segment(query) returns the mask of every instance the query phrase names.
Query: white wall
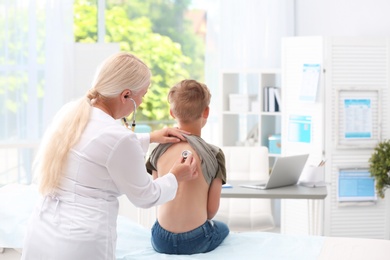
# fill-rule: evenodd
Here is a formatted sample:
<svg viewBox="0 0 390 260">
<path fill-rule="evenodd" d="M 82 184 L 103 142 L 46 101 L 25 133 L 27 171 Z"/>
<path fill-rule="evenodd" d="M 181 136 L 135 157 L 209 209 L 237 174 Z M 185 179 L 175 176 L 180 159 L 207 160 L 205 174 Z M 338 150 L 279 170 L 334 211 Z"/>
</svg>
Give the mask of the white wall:
<svg viewBox="0 0 390 260">
<path fill-rule="evenodd" d="M 390 0 L 295 0 L 295 30 L 296 36 L 315 36 L 319 35 L 324 36 L 390 36 Z"/>
</svg>

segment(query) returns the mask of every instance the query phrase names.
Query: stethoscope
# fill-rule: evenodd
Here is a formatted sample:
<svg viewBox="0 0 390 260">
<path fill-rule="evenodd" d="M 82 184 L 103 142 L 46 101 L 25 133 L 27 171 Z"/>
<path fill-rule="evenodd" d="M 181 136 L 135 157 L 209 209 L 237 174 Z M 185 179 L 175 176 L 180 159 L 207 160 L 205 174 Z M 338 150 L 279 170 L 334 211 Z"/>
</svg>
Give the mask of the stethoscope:
<svg viewBox="0 0 390 260">
<path fill-rule="evenodd" d="M 133 119 L 133 124 L 132 122 L 131 128 L 130 128 L 128 123 L 125 117 L 122 118 L 123 121 L 126 127 L 126 128 L 130 129 L 134 132 L 136 124 L 135 122 L 136 112 L 136 103 L 131 97 L 130 99 L 133 103 L 134 104 Z M 130 98 L 127 96 L 125 96 L 125 98 Z"/>
</svg>

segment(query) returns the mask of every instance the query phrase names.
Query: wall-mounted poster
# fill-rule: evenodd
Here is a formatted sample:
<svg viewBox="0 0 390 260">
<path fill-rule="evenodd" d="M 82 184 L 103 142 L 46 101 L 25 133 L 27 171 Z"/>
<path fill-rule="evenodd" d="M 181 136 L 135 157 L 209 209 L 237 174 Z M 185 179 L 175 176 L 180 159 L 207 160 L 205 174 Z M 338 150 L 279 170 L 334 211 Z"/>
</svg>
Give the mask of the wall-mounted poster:
<svg viewBox="0 0 390 260">
<path fill-rule="evenodd" d="M 338 176 L 337 196 L 337 200 L 341 202 L 346 201 L 376 201 L 377 197 L 375 189 L 375 178 L 371 177 L 368 169 L 358 168 L 356 169 L 340 169 Z"/>
<path fill-rule="evenodd" d="M 302 101 L 315 102 L 317 97 L 318 88 L 321 68 L 320 64 L 303 64 L 302 79 L 301 90 L 299 99 Z"/>
<path fill-rule="evenodd" d="M 297 115 L 290 115 L 289 118 L 289 122 L 288 141 L 293 142 L 311 143 L 311 128 L 312 120 L 311 116 Z"/>
<path fill-rule="evenodd" d="M 344 139 L 362 139 L 371 138 L 373 129 L 372 120 L 372 107 L 371 109 L 372 99 L 370 98 L 346 98 L 343 100 L 344 106 L 344 130 Z"/>
<path fill-rule="evenodd" d="M 370 90 L 364 89 L 339 89 L 337 97 L 338 101 L 336 117 L 337 117 L 338 127 L 337 144 L 339 148 L 350 148 L 351 146 L 360 147 L 374 147 L 376 143 L 380 140 L 381 132 L 380 122 L 381 120 L 379 90 L 377 89 Z"/>
</svg>

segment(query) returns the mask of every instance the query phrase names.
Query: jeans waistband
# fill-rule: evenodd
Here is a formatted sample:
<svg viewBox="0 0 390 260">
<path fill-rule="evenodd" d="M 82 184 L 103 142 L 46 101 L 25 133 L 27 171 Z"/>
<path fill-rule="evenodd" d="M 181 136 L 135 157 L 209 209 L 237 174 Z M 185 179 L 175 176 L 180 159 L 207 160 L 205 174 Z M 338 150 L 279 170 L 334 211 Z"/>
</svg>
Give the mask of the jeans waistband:
<svg viewBox="0 0 390 260">
<path fill-rule="evenodd" d="M 172 239 L 175 241 L 184 241 L 188 239 L 202 235 L 206 237 L 208 237 L 211 231 L 211 227 L 213 226 L 213 221 L 208 219 L 205 223 L 198 227 L 192 230 L 186 232 L 180 233 L 174 233 L 166 230 L 156 221 L 153 227 L 158 233 L 166 239 Z"/>
</svg>

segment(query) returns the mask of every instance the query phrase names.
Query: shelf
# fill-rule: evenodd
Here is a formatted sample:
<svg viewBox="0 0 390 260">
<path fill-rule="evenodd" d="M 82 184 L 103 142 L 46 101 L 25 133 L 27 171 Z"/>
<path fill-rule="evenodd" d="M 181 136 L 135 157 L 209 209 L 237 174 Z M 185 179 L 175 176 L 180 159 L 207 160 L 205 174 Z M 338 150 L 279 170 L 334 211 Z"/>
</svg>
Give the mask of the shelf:
<svg viewBox="0 0 390 260">
<path fill-rule="evenodd" d="M 261 112 L 260 114 L 263 116 L 280 116 L 283 114 L 280 112 Z"/>
<path fill-rule="evenodd" d="M 281 87 L 280 69 L 274 68 L 268 69 L 250 69 L 224 70 L 220 72 L 220 91 L 218 96 L 221 101 L 219 117 L 220 134 L 219 145 L 224 146 L 235 146 L 247 142 L 249 137 L 251 142 L 254 140 L 257 145 L 268 147 L 268 136 L 279 133 L 281 133 L 281 112 L 263 112 L 263 94 L 265 87 Z"/>
</svg>

